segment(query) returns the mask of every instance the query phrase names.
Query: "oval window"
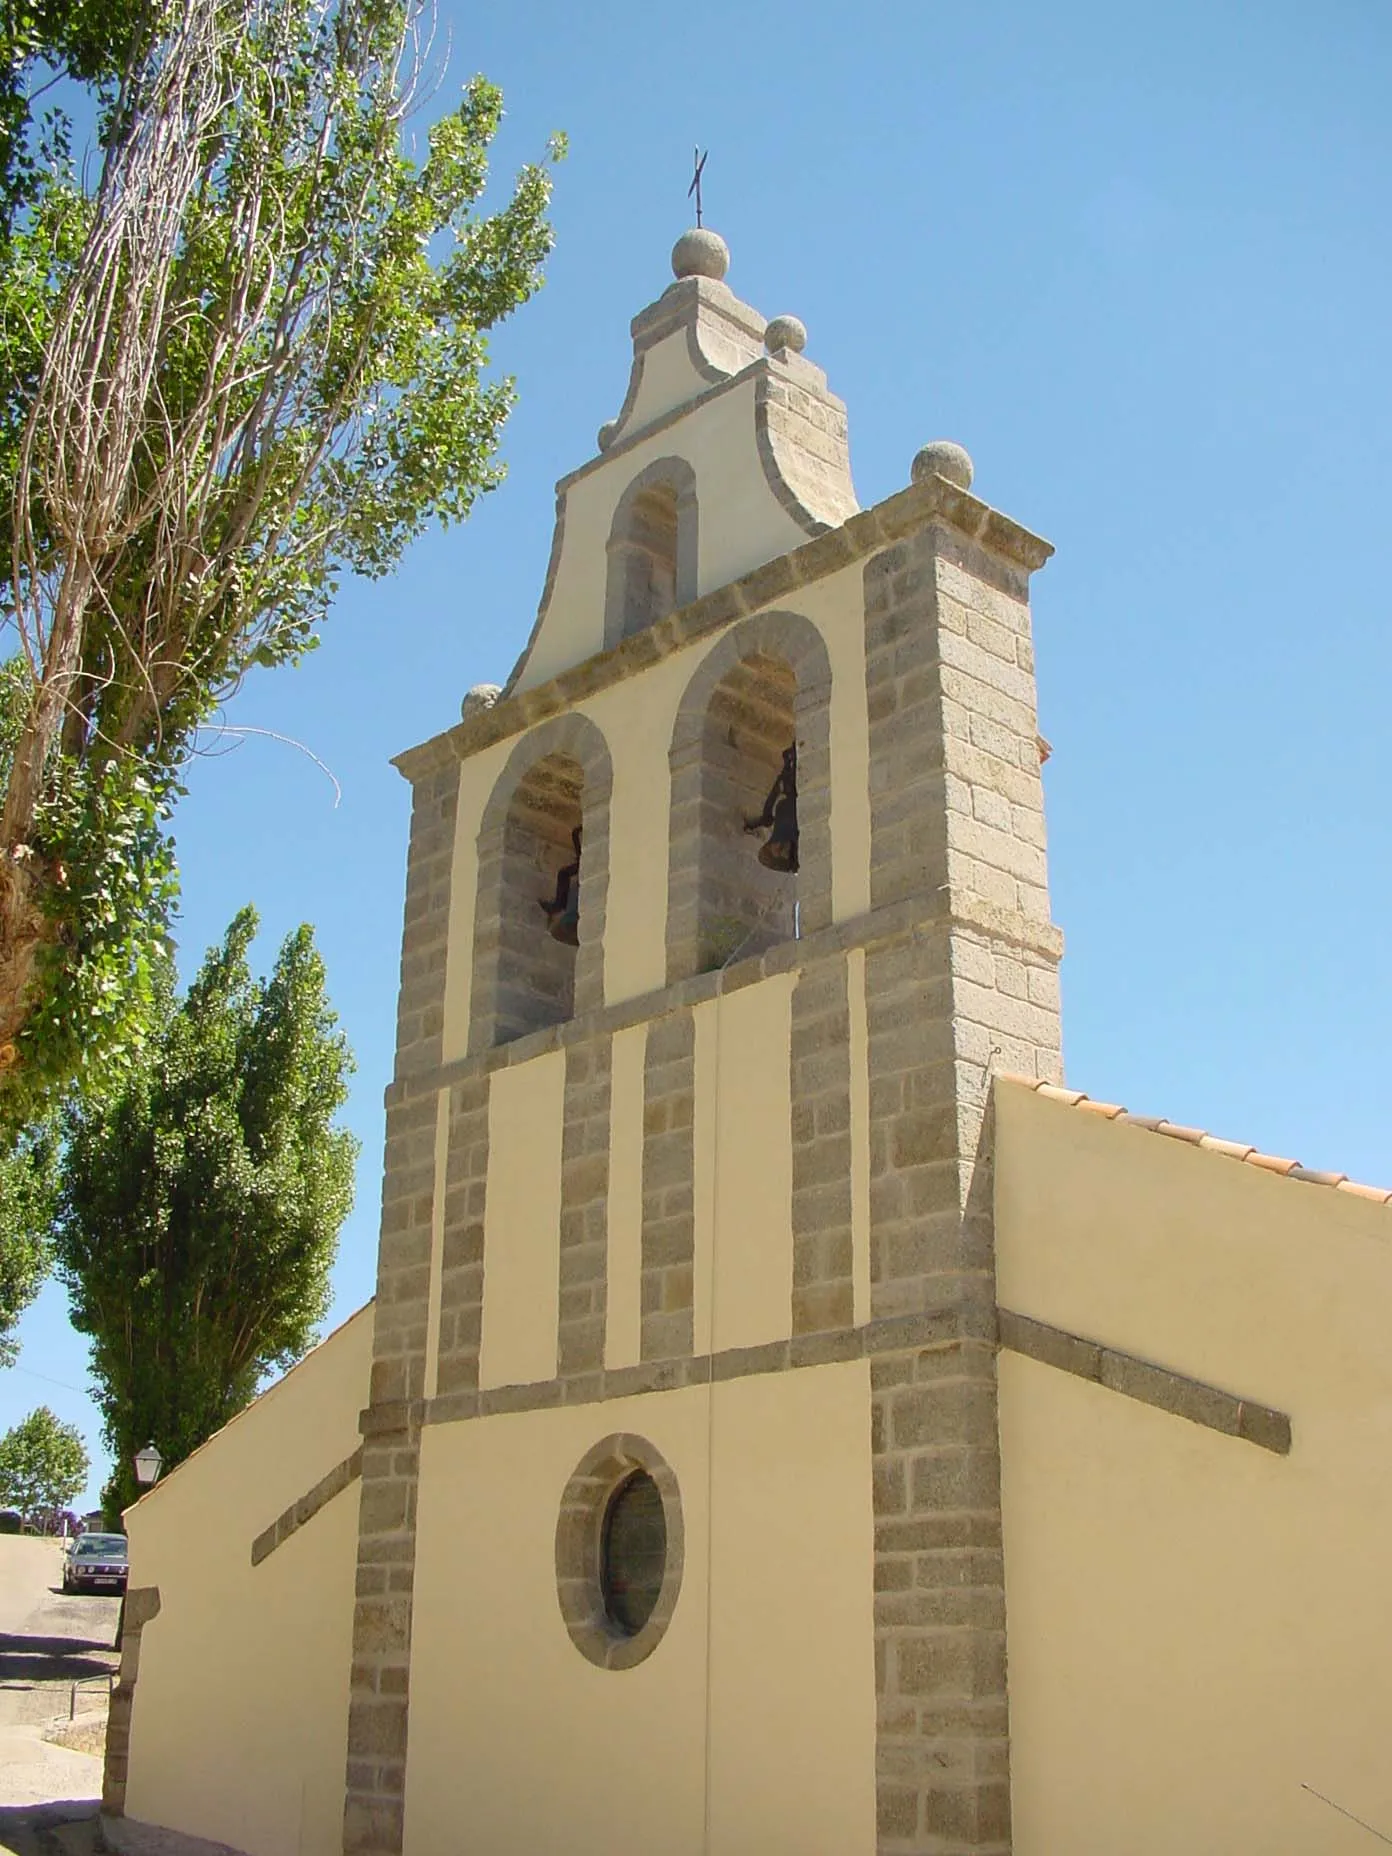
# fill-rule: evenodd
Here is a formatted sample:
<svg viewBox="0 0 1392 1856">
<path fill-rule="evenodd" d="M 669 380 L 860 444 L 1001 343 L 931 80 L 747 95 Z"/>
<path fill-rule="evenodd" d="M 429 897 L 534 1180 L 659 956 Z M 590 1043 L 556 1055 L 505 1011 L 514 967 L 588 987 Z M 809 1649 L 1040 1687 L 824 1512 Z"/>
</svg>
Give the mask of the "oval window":
<svg viewBox="0 0 1392 1856">
<path fill-rule="evenodd" d="M 601 1547 L 600 1586 L 608 1622 L 624 1637 L 637 1636 L 652 1615 L 662 1588 L 667 1559 L 667 1530 L 660 1491 L 652 1477 L 641 1468 L 628 1477 L 612 1495 L 605 1513 Z"/>
</svg>

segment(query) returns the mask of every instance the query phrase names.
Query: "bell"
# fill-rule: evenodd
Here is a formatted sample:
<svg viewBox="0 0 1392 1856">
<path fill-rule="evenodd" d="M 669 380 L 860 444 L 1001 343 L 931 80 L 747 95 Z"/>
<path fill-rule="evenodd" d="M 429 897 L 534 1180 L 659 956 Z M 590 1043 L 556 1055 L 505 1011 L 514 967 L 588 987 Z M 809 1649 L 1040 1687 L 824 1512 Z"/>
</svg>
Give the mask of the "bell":
<svg viewBox="0 0 1392 1856">
<path fill-rule="evenodd" d="M 783 752 L 781 769 L 767 796 L 762 814 L 757 818 L 745 818 L 744 828 L 747 833 L 771 827 L 769 839 L 758 850 L 758 861 L 765 867 L 781 874 L 795 873 L 799 870 L 796 759 L 796 743 Z"/>
<path fill-rule="evenodd" d="M 554 940 L 569 946 L 578 946 L 578 885 L 572 882 L 570 886 L 570 895 L 562 911 L 551 916 L 548 922 L 548 932 Z"/>
<path fill-rule="evenodd" d="M 571 834 L 575 856 L 574 861 L 558 870 L 555 894 L 551 899 L 539 901 L 539 906 L 547 917 L 547 931 L 554 940 L 565 945 L 578 946 L 579 894 L 579 876 L 582 845 L 582 830 L 577 827 Z"/>
<path fill-rule="evenodd" d="M 788 874 L 797 872 L 799 867 L 797 814 L 795 802 L 785 797 L 780 799 L 775 808 L 770 836 L 757 853 L 760 864 L 776 872 Z"/>
</svg>

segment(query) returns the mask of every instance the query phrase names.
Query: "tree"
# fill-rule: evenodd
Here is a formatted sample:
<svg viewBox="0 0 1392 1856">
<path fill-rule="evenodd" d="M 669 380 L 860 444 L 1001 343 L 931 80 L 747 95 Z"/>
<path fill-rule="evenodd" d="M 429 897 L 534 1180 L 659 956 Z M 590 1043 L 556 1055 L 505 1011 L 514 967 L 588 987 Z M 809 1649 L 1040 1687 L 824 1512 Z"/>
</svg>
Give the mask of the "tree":
<svg viewBox="0 0 1392 1856">
<path fill-rule="evenodd" d="M 49 1234 L 56 1191 L 56 1137 L 51 1122 L 17 1135 L 6 1148 L 4 1134 L 0 1129 L 0 1367 L 12 1365 L 19 1351 L 13 1332 L 22 1313 L 37 1294 L 48 1271 L 50 1256 Z"/>
<path fill-rule="evenodd" d="M 66 1113 L 55 1246 L 59 1274 L 69 1290 L 74 1327 L 90 1336 L 98 1401 L 117 1466 L 105 1497 L 110 1510 L 134 1500 L 133 1453 L 151 1440 L 172 1468 L 250 1402 L 267 1372 L 292 1364 L 311 1345 L 326 1306 L 338 1230 L 351 1205 L 357 1141 L 331 1125 L 346 1093 L 353 1060 L 325 994 L 324 969 L 307 926 L 287 937 L 268 980 L 253 980 L 247 957 L 258 919 L 250 907 L 237 915 L 220 946 L 210 950 L 182 1002 L 166 987 L 155 1033 L 121 1090 L 75 1100 Z"/>
<path fill-rule="evenodd" d="M 89 1471 L 89 1457 L 76 1426 L 60 1421 L 48 1407 L 42 1405 L 0 1439 L 0 1504 L 17 1510 L 25 1520 L 48 1528 L 54 1518 L 84 1487 Z"/>
<path fill-rule="evenodd" d="M 487 333 L 535 291 L 550 242 L 546 169 L 528 165 L 498 212 L 478 213 L 502 98 L 480 78 L 430 131 L 419 162 L 402 145 L 422 58 L 409 0 L 155 0 L 121 14 L 132 43 L 101 111 L 101 169 L 93 192 L 77 183 L 56 130 L 21 188 L 24 203 L 0 249 L 0 604 L 19 641 L 0 681 L 0 1117 L 21 1126 L 64 1085 L 137 1059 L 141 1026 L 151 1010 L 174 885 L 164 822 L 199 728 L 253 667 L 296 662 L 312 647 L 343 570 L 382 576 L 431 520 L 456 521 L 501 477 L 496 448 L 514 395 L 510 380 L 487 378 Z M 84 20 L 109 55 L 120 49 L 108 1 L 51 0 L 51 15 Z M 68 69 L 101 69 L 90 47 Z"/>
</svg>

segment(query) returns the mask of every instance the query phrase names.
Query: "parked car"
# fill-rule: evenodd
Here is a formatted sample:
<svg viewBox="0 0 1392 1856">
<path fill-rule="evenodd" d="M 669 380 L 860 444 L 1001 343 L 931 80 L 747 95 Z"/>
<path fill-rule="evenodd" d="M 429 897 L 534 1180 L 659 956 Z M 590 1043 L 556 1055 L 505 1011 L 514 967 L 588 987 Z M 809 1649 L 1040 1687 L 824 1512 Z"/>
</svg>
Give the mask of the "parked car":
<svg viewBox="0 0 1392 1856">
<path fill-rule="evenodd" d="M 125 1592 L 128 1575 L 128 1546 L 124 1535 L 89 1532 L 73 1542 L 65 1558 L 62 1580 L 63 1592 L 98 1591 Z"/>
</svg>

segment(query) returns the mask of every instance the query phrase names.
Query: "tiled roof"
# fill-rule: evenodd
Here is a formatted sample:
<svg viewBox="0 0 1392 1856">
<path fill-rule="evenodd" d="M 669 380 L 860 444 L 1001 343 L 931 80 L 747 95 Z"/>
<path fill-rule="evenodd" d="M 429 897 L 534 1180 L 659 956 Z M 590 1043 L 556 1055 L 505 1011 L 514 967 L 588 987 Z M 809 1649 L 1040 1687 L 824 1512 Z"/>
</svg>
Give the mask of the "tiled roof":
<svg viewBox="0 0 1392 1856">
<path fill-rule="evenodd" d="M 1392 1190 L 1354 1182 L 1344 1174 L 1304 1168 L 1298 1161 L 1262 1153 L 1250 1145 L 1218 1138 L 1201 1129 L 1176 1124 L 1164 1119 L 1131 1114 L 1119 1105 L 1095 1101 L 1082 1092 L 1011 1073 L 1000 1072 L 998 1079 L 1028 1088 L 1042 1097 L 1110 1120 L 1168 1136 L 1200 1148 L 1257 1167 L 1277 1175 L 1327 1187 L 1379 1204 L 1392 1203 Z"/>
</svg>

